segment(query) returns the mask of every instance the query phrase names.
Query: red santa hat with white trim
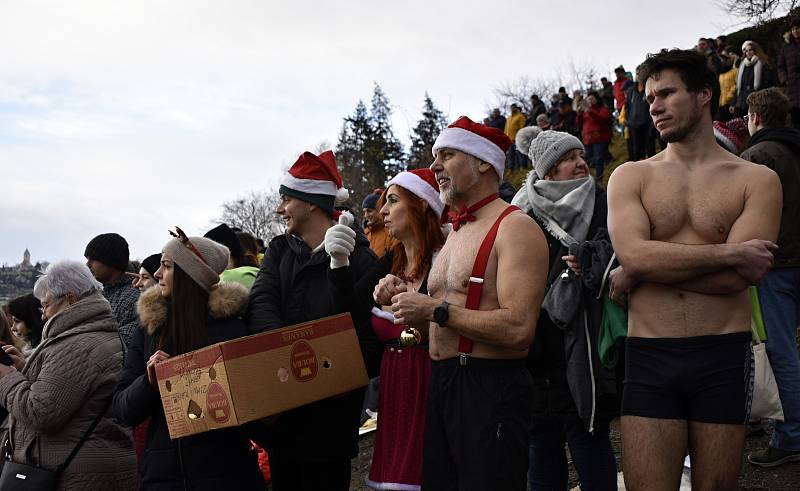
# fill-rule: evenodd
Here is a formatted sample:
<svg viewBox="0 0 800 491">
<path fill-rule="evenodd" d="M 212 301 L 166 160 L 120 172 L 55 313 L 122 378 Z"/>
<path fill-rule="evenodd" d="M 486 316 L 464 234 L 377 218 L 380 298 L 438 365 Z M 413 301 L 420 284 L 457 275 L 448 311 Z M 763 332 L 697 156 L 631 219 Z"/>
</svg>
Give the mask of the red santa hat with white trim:
<svg viewBox="0 0 800 491">
<path fill-rule="evenodd" d="M 343 187 L 342 178 L 337 168 L 335 157 L 332 151 L 328 150 L 318 156 L 305 151 L 292 166 L 282 180 L 279 190 L 279 194 L 296 198 L 315 205 L 333 215 L 335 204 L 346 201 L 350 193 Z"/>
<path fill-rule="evenodd" d="M 441 131 L 432 148 L 435 158 L 439 149 L 446 148 L 457 150 L 471 155 L 492 165 L 502 181 L 506 156 L 506 152 L 512 143 L 508 136 L 501 130 L 474 122 L 465 116 L 461 116 L 453 123 Z"/>
<path fill-rule="evenodd" d="M 429 168 L 420 168 L 399 173 L 387 183 L 387 191 L 390 185 L 397 185 L 407 190 L 419 198 L 427 202 L 438 218 L 441 218 L 445 206 L 440 197 L 439 192 L 439 187 L 434 174 Z"/>
</svg>

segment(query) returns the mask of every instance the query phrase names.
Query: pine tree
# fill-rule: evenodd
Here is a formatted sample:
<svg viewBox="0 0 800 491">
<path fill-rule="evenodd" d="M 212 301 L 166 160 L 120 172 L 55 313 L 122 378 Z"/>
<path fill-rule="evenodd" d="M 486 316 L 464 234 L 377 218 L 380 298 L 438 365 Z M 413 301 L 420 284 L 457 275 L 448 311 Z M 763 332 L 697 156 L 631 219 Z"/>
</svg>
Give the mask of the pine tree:
<svg viewBox="0 0 800 491">
<path fill-rule="evenodd" d="M 375 173 L 368 170 L 369 162 L 368 156 L 370 143 L 373 139 L 373 130 L 366 107 L 360 99 L 353 115 L 345 118 L 336 148 L 336 156 L 345 187 L 350 190 L 352 204 L 356 203 L 372 189 L 370 175 Z"/>
<path fill-rule="evenodd" d="M 359 101 L 353 115 L 345 118 L 336 149 L 337 162 L 345 185 L 351 192 L 350 208 L 357 205 L 361 199 L 375 189 L 385 186 L 385 182 L 403 169 L 403 146 L 393 134 L 391 122 L 391 110 L 388 98 L 376 82 L 369 112 L 363 102 Z"/>
<path fill-rule="evenodd" d="M 373 139 L 370 150 L 376 167 L 375 180 L 382 185 L 387 180 L 403 170 L 403 147 L 399 140 L 394 136 L 391 123 L 391 113 L 390 102 L 378 84 L 375 83 L 371 104 L 370 118 L 373 130 Z"/>
<path fill-rule="evenodd" d="M 432 147 L 441 130 L 445 128 L 447 123 L 443 112 L 436 108 L 432 100 L 426 91 L 422 115 L 422 117 L 410 134 L 411 144 L 407 158 L 406 165 L 408 169 L 427 167 L 433 162 Z"/>
</svg>

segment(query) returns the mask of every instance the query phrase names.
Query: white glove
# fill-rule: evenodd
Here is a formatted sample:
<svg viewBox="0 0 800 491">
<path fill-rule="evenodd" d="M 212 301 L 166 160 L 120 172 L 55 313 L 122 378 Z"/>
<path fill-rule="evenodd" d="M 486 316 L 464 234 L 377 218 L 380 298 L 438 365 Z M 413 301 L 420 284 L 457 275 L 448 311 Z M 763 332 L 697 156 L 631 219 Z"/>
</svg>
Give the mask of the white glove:
<svg viewBox="0 0 800 491">
<path fill-rule="evenodd" d="M 333 226 L 327 230 L 324 239 L 325 251 L 330 255 L 331 259 L 330 265 L 331 269 L 341 268 L 349 265 L 349 255 L 354 251 L 356 232 L 345 224 L 349 221 L 350 217 L 344 214 L 339 217 L 339 224 Z"/>
</svg>

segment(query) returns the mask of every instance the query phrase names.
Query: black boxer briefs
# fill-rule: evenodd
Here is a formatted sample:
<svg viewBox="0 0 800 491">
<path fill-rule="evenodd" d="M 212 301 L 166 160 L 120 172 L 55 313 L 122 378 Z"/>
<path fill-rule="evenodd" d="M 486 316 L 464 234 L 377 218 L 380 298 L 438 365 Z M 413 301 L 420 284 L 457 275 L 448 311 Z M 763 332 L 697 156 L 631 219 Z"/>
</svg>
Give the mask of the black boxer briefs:
<svg viewBox="0 0 800 491">
<path fill-rule="evenodd" d="M 625 377 L 622 406 L 622 415 L 667 419 L 676 419 L 719 424 L 745 424 L 748 418 L 752 394 L 753 358 L 751 344 L 751 332 L 747 332 L 680 338 L 651 338 L 629 337 L 626 343 Z"/>
</svg>

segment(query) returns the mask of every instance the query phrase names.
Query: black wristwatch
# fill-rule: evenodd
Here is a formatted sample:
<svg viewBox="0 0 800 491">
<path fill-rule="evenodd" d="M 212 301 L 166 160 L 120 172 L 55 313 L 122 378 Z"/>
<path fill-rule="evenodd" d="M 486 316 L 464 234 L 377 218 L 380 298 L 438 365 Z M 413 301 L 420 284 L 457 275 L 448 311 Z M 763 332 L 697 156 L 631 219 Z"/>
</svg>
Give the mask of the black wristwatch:
<svg viewBox="0 0 800 491">
<path fill-rule="evenodd" d="M 442 303 L 433 310 L 433 320 L 437 323 L 439 327 L 444 327 L 449 318 L 449 304 L 447 301 L 443 301 Z"/>
</svg>

